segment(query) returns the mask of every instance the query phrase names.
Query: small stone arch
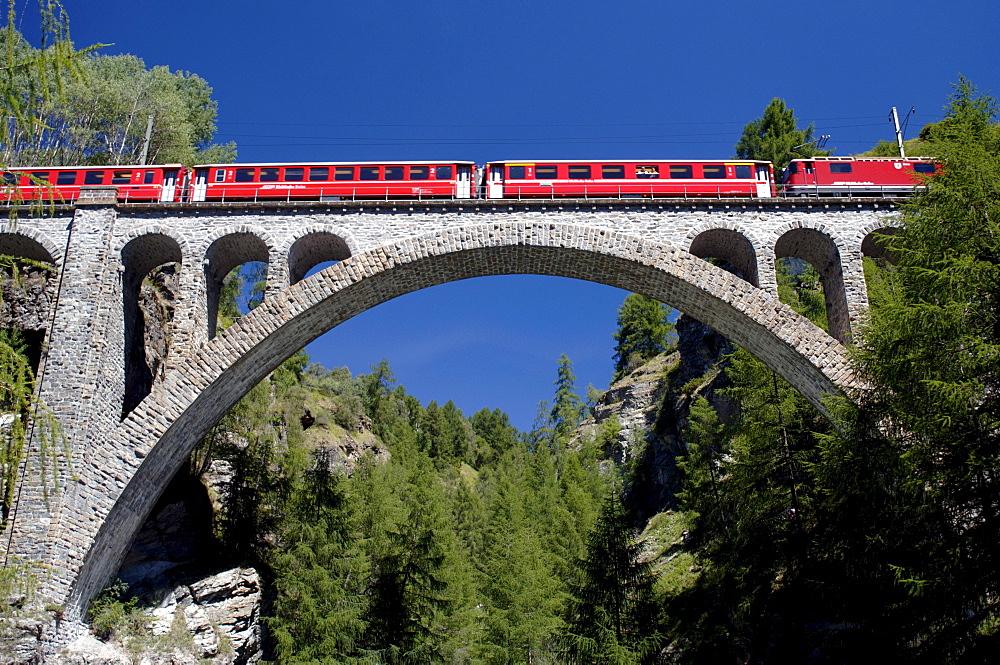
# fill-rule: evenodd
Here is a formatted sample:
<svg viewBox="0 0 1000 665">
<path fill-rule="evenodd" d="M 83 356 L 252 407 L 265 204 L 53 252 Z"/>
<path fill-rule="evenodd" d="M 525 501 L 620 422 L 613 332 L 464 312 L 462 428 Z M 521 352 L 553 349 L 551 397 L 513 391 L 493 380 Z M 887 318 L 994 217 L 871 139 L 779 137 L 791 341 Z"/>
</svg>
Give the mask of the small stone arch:
<svg viewBox="0 0 1000 665">
<path fill-rule="evenodd" d="M 851 334 L 850 315 L 844 282 L 843 265 L 841 259 L 842 253 L 837 241 L 824 230 L 802 226 L 795 226 L 782 233 L 777 239 L 774 246 L 775 259 L 793 257 L 807 261 L 819 272 L 824 292 L 830 335 L 846 344 Z"/>
<path fill-rule="evenodd" d="M 731 265 L 735 270 L 734 274 L 747 281 L 754 286 L 759 287 L 760 283 L 756 249 L 750 240 L 744 234 L 737 230 L 725 228 L 714 228 L 703 231 L 691 241 L 689 252 L 702 259 L 714 258 L 719 259 Z"/>
<path fill-rule="evenodd" d="M 139 296 L 143 279 L 155 268 L 169 264 L 180 264 L 184 261 L 181 245 L 174 237 L 158 231 L 153 231 L 132 237 L 121 249 L 123 314 L 124 318 L 124 356 L 125 386 L 122 407 L 122 419 L 129 414 L 149 393 L 152 387 L 155 371 L 150 366 L 146 357 L 145 334 L 145 319 L 139 307 Z"/>
<path fill-rule="evenodd" d="M 227 234 L 221 235 L 208 247 L 203 261 L 206 287 L 207 321 L 208 328 L 207 332 L 209 340 L 215 336 L 218 322 L 218 308 L 223 281 L 232 269 L 247 262 L 256 261 L 269 264 L 274 245 L 251 230 L 236 230 Z"/>
<path fill-rule="evenodd" d="M 310 270 L 321 263 L 341 261 L 348 258 L 352 255 L 351 245 L 344 235 L 325 229 L 310 230 L 296 238 L 291 245 L 288 252 L 288 268 L 289 284 L 292 285 L 302 280 Z"/>
<path fill-rule="evenodd" d="M 860 248 L 862 256 L 884 260 L 888 263 L 895 264 L 898 258 L 892 251 L 883 244 L 882 236 L 891 236 L 896 235 L 899 231 L 898 227 L 888 226 L 882 226 L 874 229 L 867 233 L 862 240 Z"/>
<path fill-rule="evenodd" d="M 37 230 L 29 228 L 18 228 L 17 230 L 0 233 L 0 254 L 47 263 L 57 264 L 62 260 L 62 253 L 52 241 Z"/>
</svg>

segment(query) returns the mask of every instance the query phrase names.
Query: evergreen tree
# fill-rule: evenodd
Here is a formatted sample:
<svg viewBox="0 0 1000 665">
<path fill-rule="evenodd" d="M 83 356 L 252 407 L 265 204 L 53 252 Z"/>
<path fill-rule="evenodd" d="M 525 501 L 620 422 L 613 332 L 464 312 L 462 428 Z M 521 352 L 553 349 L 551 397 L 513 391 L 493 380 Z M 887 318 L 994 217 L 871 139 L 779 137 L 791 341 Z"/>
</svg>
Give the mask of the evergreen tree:
<svg viewBox="0 0 1000 665">
<path fill-rule="evenodd" d="M 736 157 L 741 159 L 762 160 L 773 162 L 777 177 L 792 158 L 801 157 L 829 155 L 833 151 L 816 149 L 813 137 L 814 126 L 810 124 L 805 130 L 798 129 L 793 110 L 786 107 L 785 101 L 775 97 L 765 109 L 762 117 L 753 120 L 744 127 L 743 133 L 735 147 Z"/>
<path fill-rule="evenodd" d="M 555 382 L 556 390 L 550 414 L 553 440 L 557 445 L 564 445 L 569 439 L 575 429 L 583 419 L 584 411 L 583 403 L 575 391 L 575 377 L 570 359 L 563 353 L 558 362 L 558 376 Z"/>
<path fill-rule="evenodd" d="M 281 546 L 273 558 L 274 584 L 276 593 L 275 614 L 268 622 L 280 663 L 350 662 L 357 652 L 357 641 L 365 629 L 361 617 L 365 607 L 364 589 L 367 561 L 355 537 L 354 511 L 344 486 L 344 480 L 330 473 L 327 459 L 320 457 L 307 475 L 305 484 L 293 495 L 289 512 L 280 536 Z"/>
<path fill-rule="evenodd" d="M 588 537 L 586 557 L 580 563 L 581 580 L 572 590 L 573 600 L 567 613 L 567 625 L 562 636 L 567 662 L 585 664 L 606 663 L 614 665 L 645 662 L 656 653 L 661 641 L 656 629 L 657 611 L 651 594 L 655 579 L 648 562 L 641 560 L 642 546 L 636 530 L 632 527 L 621 497 L 617 491 L 612 491 L 605 500 L 594 528 Z"/>
<path fill-rule="evenodd" d="M 618 311 L 617 330 L 613 335 L 616 342 L 614 357 L 615 363 L 615 370 L 612 382 L 617 381 L 645 362 L 666 351 L 674 340 L 674 325 L 669 320 L 670 309 L 659 302 L 638 294 L 629 294 Z"/>
<path fill-rule="evenodd" d="M 1000 616 L 1000 471 L 1000 138 L 992 124 L 998 108 L 995 98 L 978 93 L 968 80 L 960 78 L 936 136 L 935 147 L 944 166 L 904 210 L 900 232 L 887 241 L 898 259 L 898 267 L 885 273 L 887 289 L 864 330 L 858 370 L 871 388 L 857 395 L 862 407 L 849 428 L 858 441 L 842 440 L 832 448 L 831 458 L 848 460 L 852 447 L 883 438 L 903 464 L 893 475 L 869 479 L 902 499 L 894 508 L 894 531 L 879 535 L 895 545 L 883 561 L 910 595 L 897 609 L 896 642 L 905 654 L 935 663 L 986 662 L 994 653 Z"/>
</svg>

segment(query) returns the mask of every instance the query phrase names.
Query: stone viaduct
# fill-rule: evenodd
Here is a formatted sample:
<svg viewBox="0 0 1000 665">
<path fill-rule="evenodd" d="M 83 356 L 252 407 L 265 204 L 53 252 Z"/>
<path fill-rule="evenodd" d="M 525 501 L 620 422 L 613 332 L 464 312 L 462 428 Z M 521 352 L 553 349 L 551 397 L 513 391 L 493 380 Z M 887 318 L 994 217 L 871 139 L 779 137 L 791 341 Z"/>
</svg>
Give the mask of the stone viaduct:
<svg viewBox="0 0 1000 665">
<path fill-rule="evenodd" d="M 74 631 L 90 598 L 108 582 L 157 498 L 195 445 L 236 401 L 295 351 L 341 322 L 399 295 L 450 281 L 480 276 L 526 273 L 591 280 L 657 298 L 708 324 L 761 358 L 821 409 L 824 395 L 853 384 L 844 345 L 867 304 L 861 256 L 879 252 L 871 233 L 891 227 L 895 206 L 884 200 L 583 201 L 485 201 L 118 205 L 113 191 L 93 189 L 74 206 L 61 206 L 42 217 L 23 216 L 0 236 L 0 252 L 55 263 L 58 281 L 39 372 L 41 397 L 59 419 L 68 443 L 68 456 L 48 472 L 37 443 L 32 445 L 5 536 L 8 560 L 29 561 L 49 567 L 40 591 L 48 607 L 62 607 L 55 643 Z M 132 353 L 143 328 L 137 302 L 140 282 L 153 268 L 168 263 L 179 264 L 180 283 L 167 360 L 158 375 L 142 383 L 134 377 L 148 371 L 143 353 Z M 820 271 L 827 296 L 831 336 L 778 302 L 774 261 L 786 255 L 806 259 Z M 220 284 L 230 269 L 248 261 L 267 261 L 269 287 L 263 304 L 222 333 L 214 335 Z M 309 270 L 326 261 L 335 264 L 305 279 Z M 715 257 L 736 270 L 726 271 L 706 259 Z"/>
</svg>

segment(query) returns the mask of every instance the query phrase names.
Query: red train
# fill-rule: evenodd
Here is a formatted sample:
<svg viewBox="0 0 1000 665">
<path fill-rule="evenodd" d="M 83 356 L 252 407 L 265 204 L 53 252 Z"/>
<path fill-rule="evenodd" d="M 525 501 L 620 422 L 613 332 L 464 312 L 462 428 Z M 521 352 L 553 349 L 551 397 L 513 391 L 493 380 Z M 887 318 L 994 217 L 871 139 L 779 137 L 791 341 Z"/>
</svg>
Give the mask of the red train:
<svg viewBox="0 0 1000 665">
<path fill-rule="evenodd" d="M 921 187 L 923 179 L 937 171 L 938 165 L 928 158 L 864 158 L 842 157 L 815 157 L 793 160 L 782 173 L 781 190 L 785 196 L 898 196 L 912 193 L 915 187 Z"/>
<path fill-rule="evenodd" d="M 732 197 L 767 198 L 775 195 L 773 168 L 770 162 L 741 160 L 611 161 L 578 160 L 568 161 L 499 161 L 487 163 L 485 167 L 484 197 L 492 199 L 503 198 L 527 198 L 590 197 L 609 198 L 632 197 Z"/>
<path fill-rule="evenodd" d="M 493 161 L 480 168 L 472 161 L 341 162 L 225 164 L 198 165 L 190 169 L 180 165 L 75 167 L 34 167 L 3 172 L 0 201 L 48 200 L 70 202 L 78 198 L 82 185 L 115 185 L 121 202 L 254 201 L 278 200 L 431 199 L 639 198 L 768 198 L 776 196 L 897 196 L 912 192 L 923 176 L 936 172 L 937 164 L 927 159 L 825 157 L 793 160 L 777 186 L 771 162 L 747 160 L 549 160 Z"/>
</svg>

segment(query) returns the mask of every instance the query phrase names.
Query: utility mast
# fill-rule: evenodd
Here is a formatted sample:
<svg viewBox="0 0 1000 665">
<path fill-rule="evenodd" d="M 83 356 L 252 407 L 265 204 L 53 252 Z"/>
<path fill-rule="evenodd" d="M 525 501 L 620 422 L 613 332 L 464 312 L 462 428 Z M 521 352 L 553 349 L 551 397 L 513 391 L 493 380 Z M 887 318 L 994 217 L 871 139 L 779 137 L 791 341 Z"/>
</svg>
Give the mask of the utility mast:
<svg viewBox="0 0 1000 665">
<path fill-rule="evenodd" d="M 905 155 L 902 131 L 900 127 L 900 124 L 896 107 L 892 107 L 891 111 L 890 118 L 894 125 L 896 137 L 899 153 L 901 158 L 905 158 Z M 912 107 L 910 111 L 907 115 L 907 117 L 915 111 Z"/>
<path fill-rule="evenodd" d="M 153 128 L 154 114 L 150 113 L 148 117 L 147 125 L 143 145 L 140 164 L 142 165 L 146 165 L 147 161 L 149 145 Z"/>
</svg>

